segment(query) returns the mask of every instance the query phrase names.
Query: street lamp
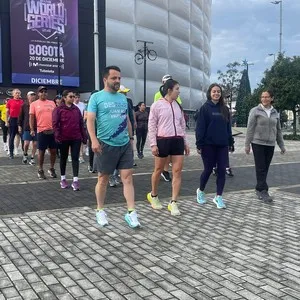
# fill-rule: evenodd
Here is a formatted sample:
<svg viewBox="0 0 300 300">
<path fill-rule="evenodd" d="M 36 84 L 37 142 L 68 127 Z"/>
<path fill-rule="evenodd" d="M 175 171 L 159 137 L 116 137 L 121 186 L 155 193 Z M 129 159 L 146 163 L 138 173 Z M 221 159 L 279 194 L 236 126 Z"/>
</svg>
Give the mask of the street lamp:
<svg viewBox="0 0 300 300">
<path fill-rule="evenodd" d="M 281 55 L 282 51 L 282 4 L 283 0 L 277 0 L 275 1 L 271 1 L 271 3 L 276 5 L 280 4 L 280 25 L 279 40 L 279 52 Z"/>
<path fill-rule="evenodd" d="M 157 54 L 156 51 L 152 50 L 149 49 L 147 45 L 148 44 L 153 44 L 153 42 L 141 40 L 137 40 L 137 42 L 139 42 L 143 43 L 143 48 L 139 49 L 135 55 L 135 63 L 139 65 L 143 63 L 144 63 L 144 102 L 146 106 L 146 64 L 147 58 L 152 61 L 153 61 L 157 58 Z"/>
<path fill-rule="evenodd" d="M 275 63 L 276 58 L 275 53 L 269 53 L 268 56 L 273 56 L 273 59 Z"/>
</svg>

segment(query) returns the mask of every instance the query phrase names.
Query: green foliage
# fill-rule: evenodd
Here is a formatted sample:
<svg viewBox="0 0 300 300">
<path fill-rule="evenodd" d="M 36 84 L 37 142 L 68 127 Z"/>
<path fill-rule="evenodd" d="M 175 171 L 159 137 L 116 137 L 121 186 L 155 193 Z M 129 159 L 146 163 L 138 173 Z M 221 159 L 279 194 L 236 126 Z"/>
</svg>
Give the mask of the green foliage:
<svg viewBox="0 0 300 300">
<path fill-rule="evenodd" d="M 235 110 L 236 108 L 236 118 L 237 126 L 246 126 L 247 122 L 248 115 L 251 108 L 252 100 L 250 96 L 251 96 L 251 91 L 249 78 L 247 69 L 245 69 L 242 74 L 242 76 L 239 87 L 238 92 Z"/>
<path fill-rule="evenodd" d="M 295 134 L 297 135 L 291 134 L 285 134 L 287 135 L 283 135 L 284 140 L 299 140 L 300 142 L 300 135 Z"/>
<path fill-rule="evenodd" d="M 286 57 L 282 54 L 280 54 L 271 69 L 265 71 L 265 76 L 261 82 L 260 89 L 272 89 L 274 93 L 275 97 L 275 101 L 274 105 L 279 111 L 288 110 L 293 111 L 294 117 L 294 121 L 296 118 L 296 114 L 299 109 L 300 103 L 299 91 L 300 89 L 300 56 Z M 294 122 L 294 128 L 293 132 L 296 136 L 296 122 Z"/>
<path fill-rule="evenodd" d="M 226 67 L 227 68 L 226 72 L 223 72 L 219 70 L 217 72 L 218 76 L 218 80 L 219 80 L 224 92 L 225 97 L 226 96 L 230 96 L 232 101 L 232 98 L 236 97 L 237 92 L 239 85 L 241 76 L 241 72 L 237 69 L 240 67 L 240 63 L 239 63 L 235 61 L 235 62 L 227 64 Z"/>
</svg>

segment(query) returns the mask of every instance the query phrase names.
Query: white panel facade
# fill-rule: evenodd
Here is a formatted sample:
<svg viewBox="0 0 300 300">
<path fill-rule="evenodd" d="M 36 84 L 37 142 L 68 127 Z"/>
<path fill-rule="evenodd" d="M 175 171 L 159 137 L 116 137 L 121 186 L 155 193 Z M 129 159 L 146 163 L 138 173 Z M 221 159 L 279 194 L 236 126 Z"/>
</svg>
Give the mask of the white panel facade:
<svg viewBox="0 0 300 300">
<path fill-rule="evenodd" d="M 122 83 L 131 89 L 129 95 L 133 100 L 135 104 L 143 100 L 144 90 L 144 66 L 135 64 L 134 55 L 143 45 L 136 40 L 146 40 L 154 43 L 148 47 L 157 52 L 158 58 L 154 61 L 147 60 L 147 94 L 146 100 L 147 106 L 152 104 L 154 95 L 160 87 L 162 75 L 170 74 L 181 84 L 181 96 L 184 108 L 193 110 L 199 108 L 200 102 L 205 101 L 205 93 L 209 84 L 211 51 L 210 47 L 211 33 L 211 8 L 212 0 L 106 0 L 107 65 L 118 65 L 122 71 Z"/>
</svg>

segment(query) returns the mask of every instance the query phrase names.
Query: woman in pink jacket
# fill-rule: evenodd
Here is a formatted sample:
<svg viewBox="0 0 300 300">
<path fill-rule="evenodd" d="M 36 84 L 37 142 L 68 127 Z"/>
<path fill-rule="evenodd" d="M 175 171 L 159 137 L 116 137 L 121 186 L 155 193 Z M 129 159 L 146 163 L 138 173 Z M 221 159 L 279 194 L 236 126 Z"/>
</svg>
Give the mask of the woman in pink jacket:
<svg viewBox="0 0 300 300">
<path fill-rule="evenodd" d="M 160 178 L 160 175 L 163 171 L 165 163 L 169 155 L 171 156 L 172 166 L 172 196 L 171 201 L 168 205 L 168 209 L 172 216 L 181 215 L 176 202 L 178 197 L 181 185 L 181 174 L 183 166 L 184 154 L 189 155 L 190 151 L 186 141 L 186 134 L 185 130 L 186 126 L 183 110 L 176 100 L 179 95 L 179 83 L 173 79 L 169 79 L 160 88 L 162 98 L 152 104 L 150 111 L 148 126 L 148 135 L 152 153 L 155 157 L 155 165 L 151 180 L 152 188 L 151 192 L 147 194 L 147 198 L 153 209 L 162 209 L 162 205 L 159 200 L 158 195 L 158 186 Z"/>
</svg>

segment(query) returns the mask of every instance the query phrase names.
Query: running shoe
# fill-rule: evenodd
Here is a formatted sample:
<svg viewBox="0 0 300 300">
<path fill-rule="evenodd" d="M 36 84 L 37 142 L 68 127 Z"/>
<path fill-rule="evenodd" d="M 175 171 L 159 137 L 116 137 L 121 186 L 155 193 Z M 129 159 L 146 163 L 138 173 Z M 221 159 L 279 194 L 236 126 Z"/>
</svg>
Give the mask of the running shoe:
<svg viewBox="0 0 300 300">
<path fill-rule="evenodd" d="M 68 157 L 68 162 L 72 162 L 72 159 L 70 155 Z"/>
<path fill-rule="evenodd" d="M 176 201 L 173 201 L 169 203 L 168 206 L 168 210 L 170 211 L 172 216 L 177 216 L 181 214 L 180 212 Z"/>
<path fill-rule="evenodd" d="M 51 178 L 57 178 L 57 176 L 54 168 L 50 168 L 48 171 L 48 175 L 49 174 Z"/>
<path fill-rule="evenodd" d="M 41 179 L 46 179 L 46 177 L 43 170 L 38 170 L 38 178 Z"/>
<path fill-rule="evenodd" d="M 29 162 L 29 165 L 35 165 L 35 160 L 32 156 Z"/>
<path fill-rule="evenodd" d="M 153 209 L 157 209 L 158 210 L 162 209 L 162 205 L 160 201 L 159 200 L 158 196 L 154 197 L 151 194 L 151 192 L 147 194 L 147 199 L 150 203 Z"/>
<path fill-rule="evenodd" d="M 170 175 L 168 171 L 163 171 L 161 174 L 161 175 L 166 182 L 170 182 L 171 180 L 171 179 Z"/>
<path fill-rule="evenodd" d="M 23 155 L 22 163 L 25 164 L 27 164 L 28 160 L 28 155 Z"/>
<path fill-rule="evenodd" d="M 102 227 L 107 226 L 108 224 L 107 216 L 104 210 L 99 210 L 101 211 L 97 211 L 96 214 L 96 220 L 98 224 Z"/>
<path fill-rule="evenodd" d="M 217 176 L 217 168 L 213 168 L 212 173 L 214 176 Z"/>
<path fill-rule="evenodd" d="M 135 210 L 129 213 L 128 211 L 125 216 L 125 220 L 129 226 L 129 227 L 134 228 L 140 227 L 141 226 L 138 220 L 138 217 L 136 212 Z"/>
<path fill-rule="evenodd" d="M 216 204 L 217 208 L 221 209 L 225 209 L 226 207 L 225 202 L 224 204 L 222 196 L 218 195 L 220 196 L 215 196 L 213 200 L 214 203 Z"/>
<path fill-rule="evenodd" d="M 65 189 L 69 187 L 68 183 L 67 183 L 66 179 L 64 179 L 60 181 L 60 185 L 62 189 Z"/>
<path fill-rule="evenodd" d="M 82 156 L 81 158 L 80 156 L 79 161 L 80 164 L 85 162 L 84 158 Z"/>
<path fill-rule="evenodd" d="M 116 180 L 115 182 L 115 177 L 112 175 L 110 175 L 109 178 L 109 183 L 110 187 L 116 187 L 117 185 Z"/>
<path fill-rule="evenodd" d="M 80 190 L 79 181 L 73 181 L 71 186 L 73 189 L 73 191 L 79 191 Z"/>
<path fill-rule="evenodd" d="M 269 194 L 267 190 L 263 190 L 262 192 L 261 190 L 261 200 L 266 203 L 270 203 L 273 202 L 273 199 Z"/>
<path fill-rule="evenodd" d="M 226 168 L 226 175 L 230 176 L 228 177 L 233 177 L 234 175 L 232 172 L 231 168 Z"/>
<path fill-rule="evenodd" d="M 205 194 L 205 193 L 198 188 L 196 192 L 197 196 L 197 202 L 200 204 L 204 204 L 206 203 Z"/>
</svg>

